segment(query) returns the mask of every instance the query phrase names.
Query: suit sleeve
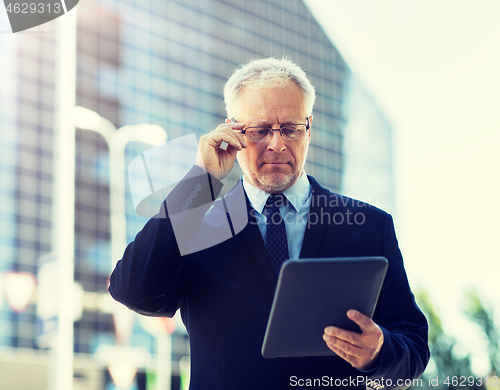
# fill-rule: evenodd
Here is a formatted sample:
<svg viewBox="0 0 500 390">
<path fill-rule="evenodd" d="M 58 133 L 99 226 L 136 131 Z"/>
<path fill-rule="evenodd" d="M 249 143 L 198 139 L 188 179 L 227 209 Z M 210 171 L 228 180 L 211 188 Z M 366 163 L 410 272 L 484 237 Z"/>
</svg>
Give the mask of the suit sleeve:
<svg viewBox="0 0 500 390">
<path fill-rule="evenodd" d="M 416 304 L 414 297 L 410 289 L 396 237 L 392 217 L 387 215 L 384 231 L 384 254 L 389 262 L 389 266 L 373 319 L 382 329 L 384 336 L 384 342 L 379 357 L 377 367 L 363 374 L 374 380 L 384 378 L 384 388 L 404 388 L 408 386 L 398 385 L 398 379 L 402 385 L 405 379 L 412 379 L 419 378 L 424 371 L 430 357 L 428 345 L 428 325 L 425 317 Z M 392 386 L 388 385 L 387 379 L 392 380 Z"/>
<path fill-rule="evenodd" d="M 109 291 L 112 297 L 138 313 L 151 316 L 170 316 L 174 315 L 184 294 L 183 267 L 186 256 L 183 256 L 183 248 L 189 245 L 213 200 L 218 196 L 222 187 L 222 183 L 211 177 L 201 168 L 193 167 L 183 180 L 174 188 L 163 203 L 159 214 L 149 220 L 145 226 L 127 247 L 122 258 L 117 264 L 110 278 Z"/>
</svg>

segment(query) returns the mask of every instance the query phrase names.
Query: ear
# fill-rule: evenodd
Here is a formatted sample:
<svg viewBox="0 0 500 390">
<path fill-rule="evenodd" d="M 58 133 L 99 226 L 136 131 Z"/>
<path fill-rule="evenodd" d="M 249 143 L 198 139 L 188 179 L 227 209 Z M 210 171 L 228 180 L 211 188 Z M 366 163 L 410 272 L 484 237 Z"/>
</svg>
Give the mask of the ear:
<svg viewBox="0 0 500 390">
<path fill-rule="evenodd" d="M 227 124 L 231 123 L 231 119 L 227 118 L 225 120 L 226 125 Z"/>
</svg>

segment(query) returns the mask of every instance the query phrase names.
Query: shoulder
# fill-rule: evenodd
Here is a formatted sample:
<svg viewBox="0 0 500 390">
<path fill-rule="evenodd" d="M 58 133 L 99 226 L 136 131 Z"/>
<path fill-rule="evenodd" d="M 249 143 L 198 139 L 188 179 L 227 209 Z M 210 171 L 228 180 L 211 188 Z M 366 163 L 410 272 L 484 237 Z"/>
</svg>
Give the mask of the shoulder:
<svg viewBox="0 0 500 390">
<path fill-rule="evenodd" d="M 382 219 L 386 219 L 389 215 L 387 212 L 369 203 L 362 200 L 356 199 L 333 192 L 319 184 L 317 180 L 312 176 L 308 176 L 312 189 L 311 204 L 311 208 L 318 208 L 322 209 L 326 208 L 330 209 L 334 212 L 338 212 L 340 210 L 349 210 L 352 212 L 365 212 Z"/>
<path fill-rule="evenodd" d="M 241 179 L 238 182 L 226 195 L 215 200 L 208 211 L 205 218 L 206 222 L 213 227 L 217 227 L 221 226 L 226 227 L 229 220 L 234 234 L 236 234 L 242 230 L 248 223 L 248 211 L 247 200 Z"/>
</svg>

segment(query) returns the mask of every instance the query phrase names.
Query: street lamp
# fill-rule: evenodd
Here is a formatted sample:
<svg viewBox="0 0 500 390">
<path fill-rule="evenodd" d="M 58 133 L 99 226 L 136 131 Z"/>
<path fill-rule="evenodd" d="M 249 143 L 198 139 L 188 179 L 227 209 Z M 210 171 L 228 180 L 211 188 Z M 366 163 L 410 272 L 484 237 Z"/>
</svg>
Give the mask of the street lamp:
<svg viewBox="0 0 500 390">
<path fill-rule="evenodd" d="M 115 265 L 127 244 L 126 219 L 125 174 L 125 148 L 129 141 L 141 142 L 153 146 L 163 143 L 167 141 L 167 135 L 164 129 L 159 126 L 147 124 L 122 126 L 118 129 L 108 120 L 102 117 L 97 113 L 84 107 L 76 106 L 74 120 L 77 127 L 83 130 L 89 130 L 101 134 L 108 144 L 110 160 L 110 210 L 111 232 L 111 270 Z M 157 385 L 162 390 L 170 389 L 170 377 L 171 373 L 169 356 L 171 352 L 170 337 L 165 343 L 165 337 L 158 337 L 158 363 L 165 364 L 165 367 L 159 367 Z M 126 329 L 119 328 L 122 323 L 126 327 L 132 326 L 133 322 L 132 318 L 133 312 L 117 302 L 113 309 L 113 314 L 118 342 L 123 344 L 129 333 Z M 109 370 L 114 379 L 120 372 L 119 368 L 123 362 L 115 361 L 115 365 L 111 364 Z M 126 382 L 130 381 L 129 377 Z M 126 370 L 130 371 L 130 367 Z"/>
<path fill-rule="evenodd" d="M 57 300 L 57 333 L 52 347 L 53 367 L 51 378 L 52 382 L 50 387 L 56 390 L 72 390 L 74 378 L 73 353 L 74 338 L 72 309 L 73 305 L 74 265 L 74 226 L 75 192 L 75 128 L 71 115 L 75 106 L 76 92 L 76 42 L 77 8 L 58 19 L 55 53 L 55 95 L 54 103 L 55 111 L 54 121 L 53 154 L 54 201 L 52 210 L 53 214 L 53 232 L 52 243 L 58 258 L 56 281 L 59 289 Z"/>
<path fill-rule="evenodd" d="M 97 113 L 84 107 L 76 106 L 74 120 L 77 127 L 83 130 L 89 130 L 101 134 L 108 144 L 110 159 L 110 209 L 111 231 L 111 267 L 113 268 L 120 257 L 127 243 L 126 224 L 126 212 L 125 179 L 124 171 L 125 167 L 125 151 L 126 145 L 130 142 L 141 142 L 153 146 L 163 143 L 167 141 L 167 135 L 164 129 L 159 126 L 147 124 L 133 125 L 128 125 L 121 127 L 117 130 L 115 126 L 108 120 L 102 117 Z"/>
<path fill-rule="evenodd" d="M 9 271 L 4 274 L 3 278 L 3 282 L 5 290 L 5 296 L 13 311 L 20 313 L 24 311 L 28 306 L 35 291 L 36 287 L 36 279 L 34 274 L 26 272 L 19 272 Z"/>
</svg>

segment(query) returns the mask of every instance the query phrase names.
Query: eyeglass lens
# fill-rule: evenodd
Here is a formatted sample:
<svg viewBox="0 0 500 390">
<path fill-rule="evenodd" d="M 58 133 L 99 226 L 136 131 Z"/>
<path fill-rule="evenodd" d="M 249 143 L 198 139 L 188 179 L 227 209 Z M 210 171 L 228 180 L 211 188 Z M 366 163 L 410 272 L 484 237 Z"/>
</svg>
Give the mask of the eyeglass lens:
<svg viewBox="0 0 500 390">
<path fill-rule="evenodd" d="M 295 140 L 299 139 L 304 138 L 306 131 L 306 125 L 296 125 L 292 126 L 287 126 L 280 129 L 264 128 L 247 128 L 245 132 L 250 141 L 257 142 L 261 142 L 270 140 L 274 131 L 279 131 L 284 140 Z"/>
</svg>

